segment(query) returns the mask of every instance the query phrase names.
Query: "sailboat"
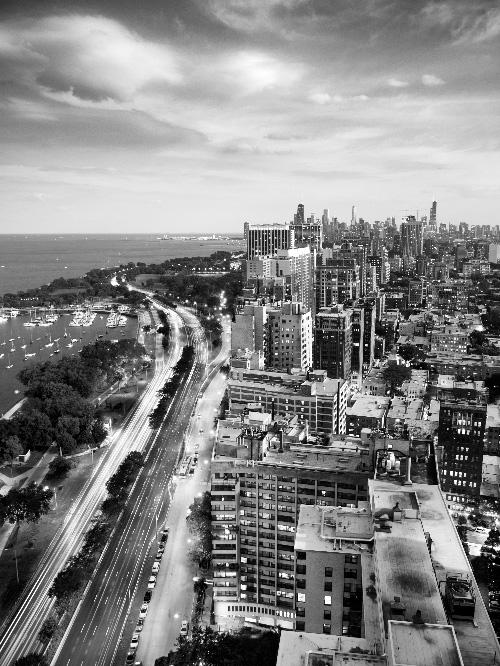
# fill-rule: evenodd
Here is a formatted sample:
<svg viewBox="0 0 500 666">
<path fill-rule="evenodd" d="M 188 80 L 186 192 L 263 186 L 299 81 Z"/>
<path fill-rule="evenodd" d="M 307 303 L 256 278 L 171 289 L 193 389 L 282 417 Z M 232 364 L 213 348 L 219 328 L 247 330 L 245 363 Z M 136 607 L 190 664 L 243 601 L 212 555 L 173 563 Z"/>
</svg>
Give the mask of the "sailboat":
<svg viewBox="0 0 500 666">
<path fill-rule="evenodd" d="M 5 367 L 8 369 L 9 369 L 13 367 L 13 364 L 11 363 L 10 354 L 8 356 L 8 362 L 10 364 Z"/>
<path fill-rule="evenodd" d="M 6 340 L 4 337 L 4 342 L 0 343 L 2 345 L 6 345 Z"/>
<path fill-rule="evenodd" d="M 56 342 L 56 349 L 54 350 L 54 354 L 60 353 L 61 350 L 60 350 L 58 342 L 59 339 L 58 339 L 54 342 Z"/>
<path fill-rule="evenodd" d="M 27 345 L 26 344 L 25 339 L 24 341 L 24 336 L 22 340 L 23 341 L 23 345 L 21 345 L 21 349 L 25 349 Z"/>
<path fill-rule="evenodd" d="M 67 331 L 65 326 L 64 332 L 64 336 L 62 337 L 67 338 L 68 336 Z"/>
<path fill-rule="evenodd" d="M 15 352 L 14 344 L 12 340 L 11 345 L 11 350 L 9 351 L 14 352 Z"/>
<path fill-rule="evenodd" d="M 49 331 L 49 336 L 50 342 L 45 345 L 45 347 L 51 347 L 55 344 L 54 343 L 52 340 L 50 332 Z"/>
<path fill-rule="evenodd" d="M 0 355 L 0 359 L 4 357 L 4 353 L 3 353 L 1 354 Z"/>
</svg>

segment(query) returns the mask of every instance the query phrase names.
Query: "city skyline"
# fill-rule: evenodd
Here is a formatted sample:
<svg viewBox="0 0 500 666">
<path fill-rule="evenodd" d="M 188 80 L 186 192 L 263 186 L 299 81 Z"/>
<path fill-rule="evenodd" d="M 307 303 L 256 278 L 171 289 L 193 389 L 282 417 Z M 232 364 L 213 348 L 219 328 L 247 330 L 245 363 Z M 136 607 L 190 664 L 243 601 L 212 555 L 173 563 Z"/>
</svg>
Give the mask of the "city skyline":
<svg viewBox="0 0 500 666">
<path fill-rule="evenodd" d="M 149 1 L 146 10 L 127 0 L 107 2 L 72 0 L 44 3 L 4 1 L 0 13 L 2 87 L 0 97 L 2 113 L 0 174 L 4 233 L 134 232 L 167 233 L 239 232 L 243 223 L 284 223 L 291 220 L 299 201 L 319 218 L 325 207 L 342 222 L 355 215 L 371 221 L 417 213 L 428 215 L 434 198 L 438 201 L 437 223 L 495 224 L 492 214 L 500 202 L 496 178 L 498 151 L 495 129 L 499 103 L 495 41 L 500 31 L 500 10 L 494 1 L 420 2 L 323 3 L 304 0 L 237 0 Z"/>
</svg>

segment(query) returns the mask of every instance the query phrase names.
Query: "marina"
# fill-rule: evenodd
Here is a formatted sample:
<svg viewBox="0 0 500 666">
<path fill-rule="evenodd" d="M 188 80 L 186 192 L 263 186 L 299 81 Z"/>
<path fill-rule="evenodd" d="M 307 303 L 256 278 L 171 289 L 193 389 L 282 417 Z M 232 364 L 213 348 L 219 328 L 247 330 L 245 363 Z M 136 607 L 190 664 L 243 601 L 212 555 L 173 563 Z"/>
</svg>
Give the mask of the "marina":
<svg viewBox="0 0 500 666">
<path fill-rule="evenodd" d="M 24 387 L 15 377 L 29 363 L 56 361 L 65 356 L 76 356 L 84 345 L 106 339 L 137 338 L 138 318 L 128 312 L 105 313 L 73 308 L 65 313 L 39 310 L 23 311 L 12 317 L 3 315 L 0 324 L 0 416 L 4 414 L 22 398 Z M 108 325 L 109 317 L 113 315 L 111 323 L 116 319 L 116 325 Z M 76 321 L 77 325 L 70 324 Z"/>
</svg>

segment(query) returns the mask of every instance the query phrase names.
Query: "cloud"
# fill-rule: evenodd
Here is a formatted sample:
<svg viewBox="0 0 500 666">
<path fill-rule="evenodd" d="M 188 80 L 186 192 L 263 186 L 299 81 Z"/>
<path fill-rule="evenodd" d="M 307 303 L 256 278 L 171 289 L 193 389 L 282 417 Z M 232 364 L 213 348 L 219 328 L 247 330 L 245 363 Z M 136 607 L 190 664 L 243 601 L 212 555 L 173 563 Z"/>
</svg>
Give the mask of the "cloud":
<svg viewBox="0 0 500 666">
<path fill-rule="evenodd" d="M 181 77 L 176 57 L 173 51 L 166 46 L 147 41 L 113 20 L 99 16 L 68 15 L 48 17 L 31 21 L 12 21 L 2 26 L 4 34 L 8 36 L 7 46 L 2 49 L 2 54 L 7 65 L 6 76 L 24 66 L 25 79 L 52 93 L 69 93 L 76 99 L 98 102 L 109 99 L 122 102 L 132 99 L 137 92 L 152 82 L 174 85 L 180 83 Z"/>
<path fill-rule="evenodd" d="M 443 85 L 445 81 L 434 75 L 426 74 L 422 76 L 422 83 L 427 86 L 436 86 Z"/>
<path fill-rule="evenodd" d="M 202 7 L 210 12 L 217 21 L 232 29 L 245 32 L 272 31 L 276 28 L 275 16 L 285 13 L 290 13 L 302 6 L 307 8 L 308 0 L 268 0 L 264 2 L 260 0 L 199 0 Z"/>
<path fill-rule="evenodd" d="M 309 95 L 308 97 L 309 101 L 314 102 L 312 103 L 323 105 L 328 103 L 333 100 L 332 99 L 330 95 L 328 93 L 324 92 L 323 93 L 319 92 L 318 93 L 314 93 Z"/>
<path fill-rule="evenodd" d="M 222 55 L 206 72 L 202 66 L 201 71 L 207 74 L 211 73 L 214 75 L 208 79 L 212 84 L 217 81 L 225 86 L 230 85 L 233 90 L 239 89 L 243 94 L 253 94 L 276 88 L 288 87 L 295 83 L 301 78 L 303 69 L 300 65 L 288 63 L 266 53 L 258 51 L 238 51 Z"/>
<path fill-rule="evenodd" d="M 410 84 L 408 82 L 404 81 L 394 78 L 389 78 L 387 82 L 389 86 L 397 88 L 401 88 L 406 87 Z"/>
<path fill-rule="evenodd" d="M 264 138 L 275 141 L 288 141 L 298 137 L 283 133 L 277 132 L 272 132 L 268 134 L 267 134 Z"/>
</svg>

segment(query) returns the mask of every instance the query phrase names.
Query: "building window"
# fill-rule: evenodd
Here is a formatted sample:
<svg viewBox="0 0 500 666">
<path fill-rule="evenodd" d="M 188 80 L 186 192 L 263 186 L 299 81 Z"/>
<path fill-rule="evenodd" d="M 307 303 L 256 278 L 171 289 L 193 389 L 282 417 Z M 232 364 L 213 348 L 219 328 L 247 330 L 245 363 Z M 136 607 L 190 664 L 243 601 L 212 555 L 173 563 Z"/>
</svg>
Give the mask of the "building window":
<svg viewBox="0 0 500 666">
<path fill-rule="evenodd" d="M 297 593 L 297 601 L 300 603 L 305 603 L 306 599 L 305 593 Z"/>
<path fill-rule="evenodd" d="M 301 607 L 297 607 L 296 609 L 296 613 L 297 617 L 305 617 L 305 608 Z"/>
<path fill-rule="evenodd" d="M 331 634 L 331 626 L 332 625 L 325 623 L 323 625 L 323 633 L 326 634 Z"/>
<path fill-rule="evenodd" d="M 325 582 L 324 587 L 324 591 L 332 591 L 332 582 Z"/>
<path fill-rule="evenodd" d="M 306 558 L 306 553 L 304 552 L 298 551 L 296 554 L 297 559 L 300 560 L 305 560 Z"/>
<path fill-rule="evenodd" d="M 329 610 L 325 610 L 324 613 L 324 619 L 327 620 L 331 620 L 331 611 Z"/>
<path fill-rule="evenodd" d="M 331 606 L 332 604 L 332 599 L 331 595 L 325 595 L 324 598 L 324 605 L 327 606 Z M 298 596 L 300 596 L 299 594 Z M 305 595 L 304 596 L 305 598 Z M 300 599 L 299 600 L 300 602 Z"/>
<path fill-rule="evenodd" d="M 329 577 L 331 578 L 333 573 L 333 569 L 330 567 L 326 567 L 325 570 L 325 577 Z"/>
<path fill-rule="evenodd" d="M 296 631 L 304 631 L 305 629 L 305 622 L 301 621 L 296 621 L 295 627 L 296 629 Z"/>
</svg>

